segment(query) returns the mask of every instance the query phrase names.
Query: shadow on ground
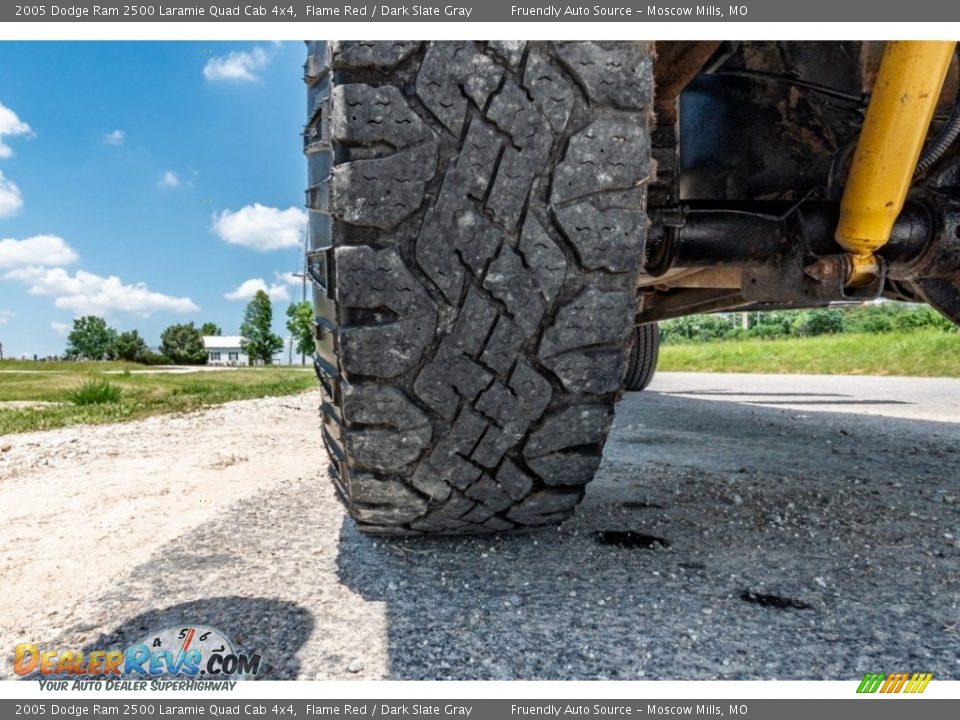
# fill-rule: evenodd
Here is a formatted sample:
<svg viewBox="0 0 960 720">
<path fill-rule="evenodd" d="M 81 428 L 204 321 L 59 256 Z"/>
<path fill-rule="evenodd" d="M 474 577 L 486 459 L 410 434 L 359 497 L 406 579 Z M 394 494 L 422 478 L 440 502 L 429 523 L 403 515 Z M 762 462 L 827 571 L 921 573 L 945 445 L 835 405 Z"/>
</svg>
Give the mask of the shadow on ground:
<svg viewBox="0 0 960 720">
<path fill-rule="evenodd" d="M 84 653 L 107 648 L 125 648 L 165 629 L 201 626 L 219 631 L 230 641 L 236 653 L 259 654 L 262 659 L 259 675 L 273 680 L 296 679 L 299 671 L 296 654 L 312 631 L 314 623 L 310 613 L 294 603 L 267 598 L 232 596 L 223 596 L 184 602 L 167 607 L 149 610 L 126 620 L 107 633 L 102 634 L 84 646 Z M 293 658 L 292 662 L 278 662 L 279 658 Z"/>
</svg>

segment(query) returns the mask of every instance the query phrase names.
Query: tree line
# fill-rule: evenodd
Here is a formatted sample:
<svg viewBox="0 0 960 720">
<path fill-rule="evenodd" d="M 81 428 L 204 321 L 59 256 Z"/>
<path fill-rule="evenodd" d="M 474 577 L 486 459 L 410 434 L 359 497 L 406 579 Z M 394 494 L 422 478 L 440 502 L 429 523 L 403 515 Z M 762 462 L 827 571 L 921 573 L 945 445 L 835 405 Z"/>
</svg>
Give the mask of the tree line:
<svg viewBox="0 0 960 720">
<path fill-rule="evenodd" d="M 956 333 L 958 329 L 954 323 L 929 306 L 889 302 L 852 306 L 815 309 L 802 311 L 760 311 L 747 313 L 747 327 L 743 327 L 742 313 L 723 313 L 689 316 L 660 323 L 661 340 L 666 343 L 700 342 L 717 340 L 776 339 L 846 333 L 883 333 L 924 329 L 935 329 Z"/>
<path fill-rule="evenodd" d="M 92 314 L 75 319 L 68 335 L 65 358 L 76 360 L 121 360 L 151 365 L 167 364 L 188 365 L 205 365 L 209 357 L 202 337 L 223 335 L 221 328 L 213 322 L 206 322 L 198 326 L 193 322 L 170 325 L 161 334 L 159 352 L 152 351 L 137 329 L 121 332 L 109 326 L 104 318 Z M 273 311 L 272 304 L 267 294 L 262 290 L 257 292 L 246 307 L 240 329 L 242 338 L 241 347 L 251 363 L 272 364 L 274 355 L 284 347 L 284 339 L 272 332 Z M 286 326 L 292 336 L 296 351 L 302 355 L 312 354 L 314 347 L 313 327 L 314 319 L 311 302 L 292 303 L 286 310 L 287 319 Z"/>
</svg>

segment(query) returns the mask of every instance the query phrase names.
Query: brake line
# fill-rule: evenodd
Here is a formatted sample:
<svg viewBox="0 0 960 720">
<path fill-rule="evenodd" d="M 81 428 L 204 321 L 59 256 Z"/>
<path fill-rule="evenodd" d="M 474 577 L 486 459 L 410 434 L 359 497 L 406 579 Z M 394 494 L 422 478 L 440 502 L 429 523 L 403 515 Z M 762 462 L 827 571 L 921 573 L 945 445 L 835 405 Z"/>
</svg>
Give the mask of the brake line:
<svg viewBox="0 0 960 720">
<path fill-rule="evenodd" d="M 914 173 L 915 178 L 923 174 L 938 161 L 939 161 L 960 136 L 960 79 L 958 79 L 958 90 L 951 113 L 935 140 L 924 149 Z M 960 67 L 960 46 L 959 45 L 956 53 L 959 69 Z"/>
</svg>

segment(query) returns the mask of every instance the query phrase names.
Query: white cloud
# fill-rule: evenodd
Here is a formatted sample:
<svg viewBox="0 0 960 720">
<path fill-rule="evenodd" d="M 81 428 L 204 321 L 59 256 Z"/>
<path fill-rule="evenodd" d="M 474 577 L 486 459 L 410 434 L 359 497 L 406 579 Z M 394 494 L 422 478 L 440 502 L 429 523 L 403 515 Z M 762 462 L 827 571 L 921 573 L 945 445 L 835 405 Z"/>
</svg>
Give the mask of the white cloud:
<svg viewBox="0 0 960 720">
<path fill-rule="evenodd" d="M 0 310 L 0 325 L 5 325 L 15 316 L 14 312 L 7 310 Z"/>
<path fill-rule="evenodd" d="M 158 187 L 165 189 L 178 187 L 180 184 L 180 180 L 178 175 L 176 172 L 168 170 L 163 174 L 158 182 Z"/>
<path fill-rule="evenodd" d="M 297 274 L 290 272 L 274 272 L 274 276 L 277 282 L 287 285 L 295 286 L 302 284 L 302 279 Z"/>
<path fill-rule="evenodd" d="M 300 208 L 292 207 L 283 210 L 256 204 L 243 207 L 234 213 L 228 210 L 214 215 L 212 231 L 228 243 L 247 247 L 260 251 L 267 251 L 300 246 L 307 221 L 307 212 Z"/>
<path fill-rule="evenodd" d="M 105 315 L 113 312 L 126 313 L 146 318 L 155 312 L 192 313 L 200 309 L 190 298 L 171 296 L 152 291 L 143 283 L 125 284 L 116 276 L 105 277 L 79 270 L 72 276 L 62 268 L 46 268 L 31 266 L 10 270 L 3 278 L 21 282 L 29 286 L 29 294 L 55 297 L 54 304 L 56 308 L 71 310 L 78 315 L 94 314 Z"/>
<path fill-rule="evenodd" d="M 14 111 L 0 103 L 0 158 L 9 158 L 13 153 L 12 148 L 3 143 L 3 136 L 30 136 L 32 133 L 30 126 L 19 118 Z"/>
<path fill-rule="evenodd" d="M 0 218 L 12 216 L 22 208 L 23 202 L 21 194 L 18 186 L 8 179 L 0 171 Z"/>
<path fill-rule="evenodd" d="M 119 129 L 115 129 L 104 136 L 104 143 L 115 146 L 119 146 L 123 144 L 125 140 L 125 132 Z"/>
<path fill-rule="evenodd" d="M 71 328 L 70 324 L 53 321 L 50 325 L 55 334 L 59 336 L 66 336 L 70 332 Z"/>
<path fill-rule="evenodd" d="M 229 300 L 242 301 L 248 301 L 252 299 L 257 292 L 261 290 L 267 293 L 271 301 L 275 302 L 282 301 L 289 301 L 289 294 L 285 286 L 281 285 L 272 284 L 268 287 L 265 281 L 261 278 L 251 278 L 240 284 L 237 288 L 230 292 L 226 293 L 224 297 Z"/>
<path fill-rule="evenodd" d="M 231 52 L 227 55 L 211 58 L 203 68 L 203 74 L 206 80 L 211 81 L 244 82 L 257 82 L 261 79 L 257 71 L 265 67 L 270 61 L 270 57 L 266 51 L 259 47 L 254 47 L 250 52 L 243 51 Z"/>
<path fill-rule="evenodd" d="M 78 254 L 61 238 L 54 235 L 39 235 L 20 240 L 9 238 L 0 240 L 0 268 L 11 269 L 32 266 L 61 266 L 70 264 L 78 260 Z"/>
</svg>

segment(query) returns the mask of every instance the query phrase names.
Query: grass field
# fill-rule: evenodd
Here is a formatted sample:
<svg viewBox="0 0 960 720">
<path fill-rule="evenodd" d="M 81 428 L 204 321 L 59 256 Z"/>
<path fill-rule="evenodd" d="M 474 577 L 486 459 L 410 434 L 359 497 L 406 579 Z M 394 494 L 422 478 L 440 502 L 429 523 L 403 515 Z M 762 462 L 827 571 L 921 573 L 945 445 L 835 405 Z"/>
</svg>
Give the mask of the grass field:
<svg viewBox="0 0 960 720">
<path fill-rule="evenodd" d="M 162 413 L 187 411 L 228 401 L 299 393 L 317 386 L 312 369 L 297 367 L 266 367 L 181 374 L 146 373 L 143 365 L 119 362 L 96 363 L 0 361 L 0 434 L 55 428 L 77 424 L 118 422 Z M 846 334 L 776 340 L 721 341 L 662 345 L 658 369 L 662 371 L 883 375 L 960 377 L 960 334 L 931 330 L 877 334 Z"/>
<path fill-rule="evenodd" d="M 912 331 L 875 334 L 844 334 L 774 340 L 721 341 L 662 345 L 657 369 L 663 371 L 873 375 L 960 377 L 960 333 L 950 333 L 937 330 L 916 330 Z"/>
<path fill-rule="evenodd" d="M 138 372 L 149 369 L 132 363 L 114 362 L 95 363 L 0 361 L 0 434 L 48 429 L 83 423 L 108 423 L 140 418 L 161 413 L 180 412 L 235 400 L 298 393 L 317 386 L 312 368 L 292 367 L 264 367 L 181 374 L 169 374 Z M 106 383 L 109 392 L 102 392 Z"/>
</svg>

